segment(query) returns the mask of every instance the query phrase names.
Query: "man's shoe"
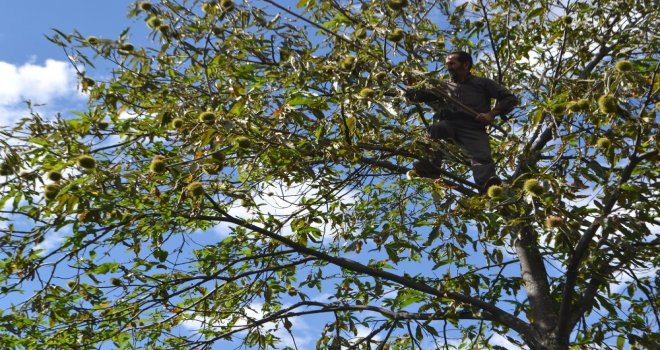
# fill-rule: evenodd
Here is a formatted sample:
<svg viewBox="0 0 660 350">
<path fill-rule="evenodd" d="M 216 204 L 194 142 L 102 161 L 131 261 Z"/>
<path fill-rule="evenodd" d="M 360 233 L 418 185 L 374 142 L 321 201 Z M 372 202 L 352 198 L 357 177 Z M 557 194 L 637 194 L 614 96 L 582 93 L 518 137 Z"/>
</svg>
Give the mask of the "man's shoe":
<svg viewBox="0 0 660 350">
<path fill-rule="evenodd" d="M 441 174 L 440 170 L 440 166 L 441 162 L 437 159 L 432 162 L 428 160 L 424 159 L 417 160 L 413 164 L 413 168 L 418 175 L 422 177 L 435 179 L 439 178 Z"/>
</svg>

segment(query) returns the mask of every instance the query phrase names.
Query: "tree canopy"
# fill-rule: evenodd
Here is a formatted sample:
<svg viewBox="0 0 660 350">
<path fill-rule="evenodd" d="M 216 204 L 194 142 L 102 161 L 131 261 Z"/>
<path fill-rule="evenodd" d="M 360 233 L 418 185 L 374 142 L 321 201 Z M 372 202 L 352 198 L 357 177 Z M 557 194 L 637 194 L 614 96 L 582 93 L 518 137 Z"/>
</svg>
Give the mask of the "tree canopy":
<svg viewBox="0 0 660 350">
<path fill-rule="evenodd" d="M 658 242 L 658 14 L 654 1 L 621 0 L 585 1 L 476 0 L 465 2 L 415 0 L 368 1 L 364 0 L 236 1 L 162 0 L 131 4 L 128 15 L 152 30 L 148 41 L 132 39 L 130 28 L 113 39 L 56 31 L 49 40 L 63 48 L 78 73 L 81 90 L 90 96 L 86 111 L 46 116 L 35 112 L 2 131 L 0 295 L 14 302 L 0 313 L 0 342 L 9 348 L 42 349 L 101 348 L 205 349 L 237 343 L 249 348 L 295 348 L 300 322 L 322 322 L 309 346 L 324 349 L 493 348 L 495 336 L 529 349 L 608 348 L 656 348 L 660 346 L 657 284 Z M 430 86 L 443 77 L 442 63 L 447 52 L 467 50 L 475 57 L 474 73 L 503 83 L 521 99 L 521 105 L 491 133 L 493 151 L 504 185 L 479 196 L 463 152 L 450 142 L 429 140 L 425 132 L 431 111 L 404 99 L 406 87 Z M 440 180 L 429 181 L 415 177 L 410 164 L 432 150 L 446 153 Z M 98 61 L 113 65 L 112 75 L 96 74 Z M 55 247 L 44 250 L 45 239 Z"/>
</svg>

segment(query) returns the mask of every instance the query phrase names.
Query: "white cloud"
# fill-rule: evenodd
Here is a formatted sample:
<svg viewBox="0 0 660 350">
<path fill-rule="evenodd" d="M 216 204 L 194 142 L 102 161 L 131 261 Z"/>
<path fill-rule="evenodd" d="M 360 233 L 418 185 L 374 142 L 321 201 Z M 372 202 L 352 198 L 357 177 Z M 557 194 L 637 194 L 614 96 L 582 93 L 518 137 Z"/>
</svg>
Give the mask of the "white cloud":
<svg viewBox="0 0 660 350">
<path fill-rule="evenodd" d="M 272 332 L 274 336 L 280 339 L 280 345 L 283 346 L 295 347 L 299 349 L 308 349 L 308 346 L 314 342 L 317 332 L 306 323 L 303 317 L 295 317 L 288 319 L 291 323 L 291 335 L 281 324 L 278 328 L 274 322 L 265 323 L 259 327 L 262 332 Z M 202 328 L 209 327 L 217 331 L 222 326 L 226 325 L 229 320 L 213 320 L 203 317 L 196 317 L 181 323 L 183 328 L 195 334 L 199 333 Z M 253 320 L 261 320 L 266 315 L 263 311 L 263 304 L 259 303 L 253 303 L 244 310 L 246 317 L 242 318 L 235 323 L 233 327 L 244 327 L 248 325 L 248 319 Z M 238 334 L 246 334 L 247 330 Z M 291 305 L 284 305 L 285 308 Z"/>
<path fill-rule="evenodd" d="M 37 251 L 41 250 L 40 254 L 45 254 L 54 249 L 58 247 L 63 240 L 64 242 L 64 237 L 56 233 L 51 234 L 47 234 L 43 242 L 36 244 L 33 248 L 33 250 Z"/>
<path fill-rule="evenodd" d="M 308 198 L 317 194 L 318 190 L 314 188 L 309 184 L 297 184 L 289 186 L 271 183 L 267 185 L 264 189 L 253 195 L 254 202 L 259 207 L 258 212 L 267 215 L 271 215 L 279 219 L 286 220 L 290 220 L 292 215 L 300 217 L 307 215 L 309 211 L 305 210 L 301 204 L 304 198 Z M 238 204 L 234 204 L 228 211 L 230 215 L 244 219 L 255 216 L 256 210 L 243 207 Z M 310 225 L 321 230 L 324 240 L 333 236 L 331 222 L 321 222 L 319 223 L 311 223 Z M 231 232 L 231 228 L 233 224 L 224 223 L 220 223 L 211 230 L 222 238 L 227 237 Z M 346 192 L 341 195 L 343 203 L 350 203 L 354 202 L 356 193 L 352 192 Z M 285 224 L 280 234 L 287 236 L 293 235 L 290 225 Z"/>
<path fill-rule="evenodd" d="M 371 328 L 360 325 L 356 325 L 357 333 L 357 335 L 352 339 L 349 341 L 353 344 L 357 343 L 371 334 L 373 330 Z M 383 338 L 379 335 L 377 335 L 370 339 L 372 339 L 372 341 L 379 341 Z"/>
<path fill-rule="evenodd" d="M 488 344 L 496 346 L 494 345 L 500 346 L 507 349 L 514 350 L 520 350 L 524 349 L 522 348 L 508 340 L 508 339 L 496 333 L 490 339 Z"/>
<path fill-rule="evenodd" d="M 4 83 L 0 85 L 0 105 L 12 105 L 20 102 L 26 99 L 31 99 L 39 103 L 46 103 L 56 98 L 67 96 L 76 92 L 76 79 L 74 69 L 66 62 L 48 59 L 43 66 L 27 63 L 21 66 L 17 66 L 4 62 L 0 62 L 0 76 L 3 77 Z"/>
<path fill-rule="evenodd" d="M 36 104 L 47 104 L 59 99 L 70 98 L 79 98 L 83 96 L 77 89 L 76 73 L 68 62 L 47 59 L 43 65 L 35 64 L 29 62 L 19 66 L 9 63 L 0 61 L 0 76 L 3 80 L 0 84 L 0 125 L 11 125 L 22 114 L 26 112 L 23 102 L 29 100 Z"/>
<path fill-rule="evenodd" d="M 330 293 L 321 293 L 311 298 L 312 301 L 319 302 L 328 302 L 334 295 Z"/>
</svg>

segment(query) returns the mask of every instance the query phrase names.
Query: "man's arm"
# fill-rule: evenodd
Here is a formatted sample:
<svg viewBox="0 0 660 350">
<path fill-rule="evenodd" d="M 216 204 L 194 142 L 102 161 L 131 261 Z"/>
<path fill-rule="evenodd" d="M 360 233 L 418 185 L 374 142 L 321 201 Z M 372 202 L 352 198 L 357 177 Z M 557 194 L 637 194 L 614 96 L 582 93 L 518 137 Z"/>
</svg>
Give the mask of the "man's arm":
<svg viewBox="0 0 660 350">
<path fill-rule="evenodd" d="M 518 100 L 516 96 L 512 94 L 509 90 L 492 80 L 488 79 L 488 90 L 491 97 L 496 99 L 496 104 L 490 112 L 494 113 L 493 117 L 497 115 L 504 115 L 512 111 L 518 104 Z"/>
<path fill-rule="evenodd" d="M 518 99 L 510 91 L 491 79 L 483 78 L 484 80 L 486 89 L 490 97 L 496 99 L 496 104 L 490 111 L 477 114 L 475 118 L 477 121 L 485 125 L 492 123 L 497 115 L 504 115 L 513 110 L 518 103 Z"/>
<path fill-rule="evenodd" d="M 405 97 L 410 101 L 414 103 L 426 103 L 435 101 L 440 98 L 428 89 L 410 89 L 405 91 Z"/>
</svg>

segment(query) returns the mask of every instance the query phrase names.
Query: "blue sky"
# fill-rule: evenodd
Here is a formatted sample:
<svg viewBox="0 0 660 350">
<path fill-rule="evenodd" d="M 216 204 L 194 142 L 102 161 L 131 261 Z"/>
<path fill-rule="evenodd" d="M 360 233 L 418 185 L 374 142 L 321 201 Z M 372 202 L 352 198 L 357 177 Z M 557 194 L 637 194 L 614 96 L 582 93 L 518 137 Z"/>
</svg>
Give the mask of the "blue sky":
<svg viewBox="0 0 660 350">
<path fill-rule="evenodd" d="M 59 0 L 55 1 L 39 0 L 4 1 L 0 14 L 0 125 L 9 126 L 18 118 L 26 113 L 24 101 L 28 99 L 35 103 L 44 104 L 37 111 L 47 114 L 57 111 L 79 110 L 84 102 L 84 97 L 76 92 L 76 78 L 63 51 L 46 39 L 46 35 L 53 35 L 52 27 L 67 33 L 77 30 L 84 34 L 105 38 L 116 38 L 124 28 L 134 23 L 135 19 L 127 19 L 128 6 L 132 0 Z M 138 33 L 142 26 L 136 25 L 135 39 L 147 39 L 145 33 Z"/>
<path fill-rule="evenodd" d="M 77 80 L 64 53 L 61 49 L 47 40 L 45 36 L 53 34 L 52 27 L 67 33 L 77 30 L 86 35 L 92 35 L 102 38 L 116 38 L 123 29 L 129 26 L 133 27 L 132 42 L 138 43 L 147 41 L 147 30 L 141 19 L 127 19 L 128 6 L 133 0 L 5 0 L 0 15 L 0 126 L 7 126 L 21 116 L 26 114 L 24 99 L 31 99 L 34 103 L 46 104 L 37 109 L 47 117 L 50 113 L 84 109 L 85 98 L 76 90 Z M 312 333 L 317 333 L 316 325 L 311 326 L 302 319 L 295 324 L 298 344 L 301 349 L 311 349 L 313 345 Z M 198 326 L 191 321 L 186 328 L 194 329 Z M 109 68 L 101 65 L 100 70 Z"/>
<path fill-rule="evenodd" d="M 25 99 L 41 105 L 35 108 L 45 118 L 51 117 L 56 113 L 61 112 L 66 116 L 70 110 L 85 110 L 85 96 L 78 92 L 76 75 L 62 49 L 47 40 L 46 35 L 53 35 L 53 27 L 67 34 L 76 30 L 85 35 L 93 35 L 100 38 L 116 38 L 123 29 L 130 26 L 132 30 L 131 41 L 135 43 L 147 42 L 148 31 L 141 19 L 127 19 L 126 15 L 132 0 L 14 0 L 6 1 L 0 14 L 0 127 L 10 125 L 27 114 Z M 318 333 L 305 319 L 293 320 L 298 345 L 300 349 L 311 349 Z M 59 235 L 50 235 L 40 247 L 48 251 L 61 242 Z M 22 298 L 13 295 L 8 297 L 0 297 L 0 310 L 7 308 L 11 304 L 21 302 Z M 195 332 L 200 326 L 199 322 L 191 321 L 184 323 L 180 330 L 184 332 Z M 100 60 L 93 60 L 101 74 L 108 72 L 111 67 Z M 291 340 L 284 334 L 280 334 L 288 345 Z M 29 284 L 24 287 L 28 290 L 35 286 Z"/>
<path fill-rule="evenodd" d="M 148 31 L 141 19 L 127 19 L 126 15 L 132 0 L 5 0 L 0 15 L 0 126 L 8 126 L 28 113 L 24 101 L 28 99 L 41 105 L 36 110 L 47 119 L 59 111 L 66 115 L 69 110 L 84 110 L 85 96 L 77 92 L 77 79 L 62 49 L 48 41 L 45 36 L 53 34 L 52 27 L 68 34 L 76 30 L 85 35 L 93 35 L 100 38 L 116 38 L 122 30 L 129 26 L 132 27 L 131 41 L 135 43 L 147 42 Z M 300 349 L 312 349 L 322 323 L 317 319 L 301 318 L 293 321 L 297 344 Z M 193 320 L 182 326 L 182 331 L 193 331 L 199 327 Z M 48 250 L 60 242 L 56 239 L 46 241 L 42 248 Z M 110 67 L 99 60 L 94 60 L 99 70 L 107 72 Z M 0 308 L 19 300 L 1 298 Z M 328 295 L 322 294 L 314 297 L 320 300 L 326 299 Z M 360 334 L 366 334 L 369 330 L 360 328 Z"/>
<path fill-rule="evenodd" d="M 56 1 L 38 0 L 23 0 L 19 1 L 4 1 L 3 9 L 0 13 L 0 61 L 19 65 L 35 59 L 37 63 L 41 63 L 47 58 L 64 59 L 62 51 L 47 41 L 44 35 L 52 33 L 51 28 L 56 28 L 66 32 L 76 29 L 82 32 L 93 32 L 100 36 L 110 36 L 120 31 L 128 22 L 126 18 L 127 6 L 132 1 L 126 0 L 60 0 Z"/>
</svg>

